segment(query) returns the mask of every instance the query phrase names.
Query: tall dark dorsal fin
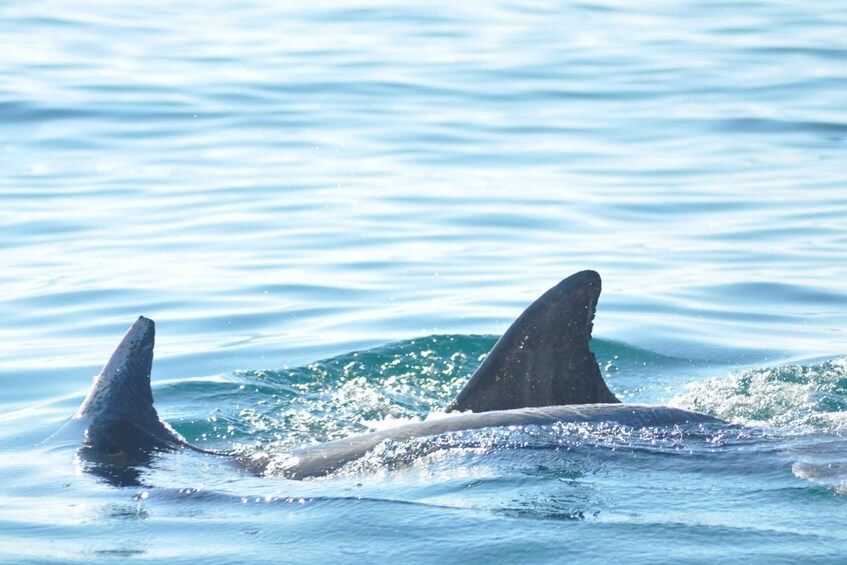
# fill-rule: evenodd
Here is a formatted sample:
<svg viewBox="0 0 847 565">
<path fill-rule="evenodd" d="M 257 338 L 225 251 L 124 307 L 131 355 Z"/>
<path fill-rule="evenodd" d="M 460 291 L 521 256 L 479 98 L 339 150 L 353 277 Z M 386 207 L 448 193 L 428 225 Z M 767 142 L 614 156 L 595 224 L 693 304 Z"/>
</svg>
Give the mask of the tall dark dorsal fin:
<svg viewBox="0 0 847 565">
<path fill-rule="evenodd" d="M 601 289 L 601 279 L 597 273 L 589 270 L 577 273 L 565 279 L 549 290 L 528 307 L 507 330 L 447 410 L 480 412 L 528 407 L 596 403 L 615 403 L 619 402 L 603 381 L 595 358 L 589 347 L 596 305 Z"/>
</svg>

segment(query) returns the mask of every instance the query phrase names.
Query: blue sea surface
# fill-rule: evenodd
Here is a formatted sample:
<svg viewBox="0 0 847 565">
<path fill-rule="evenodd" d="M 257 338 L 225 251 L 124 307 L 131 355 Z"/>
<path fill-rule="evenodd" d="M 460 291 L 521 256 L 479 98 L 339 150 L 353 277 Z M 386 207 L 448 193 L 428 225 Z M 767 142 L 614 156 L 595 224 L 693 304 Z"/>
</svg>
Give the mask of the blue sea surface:
<svg viewBox="0 0 847 565">
<path fill-rule="evenodd" d="M 9 0 L 0 5 L 0 522 L 0 563 L 564 563 L 844 563 L 847 547 L 847 13 L 841 1 L 482 2 L 465 4 L 421 2 L 110 2 Z M 85 471 L 71 450 L 47 440 L 71 417 L 125 329 L 141 314 L 158 323 L 153 388 L 158 413 L 197 446 L 267 454 L 423 418 L 447 405 L 500 335 L 533 299 L 572 272 L 591 268 L 604 277 L 591 345 L 610 388 L 625 402 L 667 403 L 728 419 L 738 427 L 694 430 L 563 424 L 480 430 L 385 444 L 328 478 L 304 481 L 250 475 L 221 459 L 191 452 L 164 454 L 141 472 L 139 487 L 117 487 Z"/>
</svg>

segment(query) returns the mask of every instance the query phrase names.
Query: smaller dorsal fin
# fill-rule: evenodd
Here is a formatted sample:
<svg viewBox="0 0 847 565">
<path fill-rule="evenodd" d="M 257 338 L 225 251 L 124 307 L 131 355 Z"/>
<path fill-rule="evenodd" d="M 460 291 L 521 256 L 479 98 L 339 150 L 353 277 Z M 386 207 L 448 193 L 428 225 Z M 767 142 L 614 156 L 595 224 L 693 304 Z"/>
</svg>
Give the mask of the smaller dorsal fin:
<svg viewBox="0 0 847 565">
<path fill-rule="evenodd" d="M 106 364 L 94 381 L 88 394 L 74 417 L 86 424 L 84 443 L 86 458 L 102 460 L 115 459 L 114 454 L 124 455 L 131 453 L 139 455 L 137 459 L 144 461 L 151 450 L 169 449 L 187 443 L 169 426 L 161 421 L 153 405 L 150 374 L 152 367 L 155 336 L 155 323 L 146 317 L 139 317 L 126 333 Z"/>
<path fill-rule="evenodd" d="M 154 407 L 151 380 L 155 335 L 155 323 L 142 315 L 130 327 L 93 383 L 85 399 L 75 415 L 65 427 L 71 433 L 81 433 L 82 444 L 76 454 L 83 463 L 83 470 L 117 486 L 140 486 L 140 468 L 149 465 L 155 453 L 184 447 L 204 453 L 224 455 L 190 445 L 172 428 L 160 419 Z"/>
<path fill-rule="evenodd" d="M 142 315 L 128 330 L 100 373 L 95 377 L 94 382 L 87 396 L 76 414 L 75 418 L 90 417 L 94 419 L 104 417 L 139 422 L 147 420 L 158 419 L 153 403 L 150 378 L 152 366 L 155 335 L 155 323 Z"/>
<path fill-rule="evenodd" d="M 520 408 L 558 405 L 619 402 L 602 379 L 596 360 L 589 347 L 595 310 L 601 287 L 601 277 L 594 271 L 582 271 L 567 278 L 549 290 L 529 306 L 506 331 L 447 410 L 479 412 Z"/>
</svg>

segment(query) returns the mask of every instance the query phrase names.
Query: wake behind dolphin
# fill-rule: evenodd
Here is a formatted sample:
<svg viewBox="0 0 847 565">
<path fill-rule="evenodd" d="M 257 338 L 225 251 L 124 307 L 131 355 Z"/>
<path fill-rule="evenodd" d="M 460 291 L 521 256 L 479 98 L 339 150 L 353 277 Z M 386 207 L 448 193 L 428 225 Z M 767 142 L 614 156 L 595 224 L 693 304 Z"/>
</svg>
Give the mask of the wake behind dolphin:
<svg viewBox="0 0 847 565">
<path fill-rule="evenodd" d="M 696 424 L 723 423 L 720 419 L 697 412 L 662 406 L 622 404 L 606 386 L 589 343 L 602 282 L 595 271 L 582 271 L 565 279 L 538 298 L 512 324 L 447 409 L 450 415 L 436 420 L 413 423 L 295 450 L 283 457 L 269 460 L 243 460 L 229 454 L 213 452 L 193 446 L 160 419 L 154 407 L 150 382 L 155 334 L 154 322 L 141 316 L 130 328 L 98 376 L 70 425 L 82 430 L 81 458 L 93 465 L 92 472 L 148 466 L 156 452 L 185 449 L 233 457 L 241 466 L 257 473 L 273 472 L 294 480 L 327 475 L 360 458 L 387 439 L 397 441 L 472 429 L 562 422 L 615 423 L 636 428 Z"/>
</svg>

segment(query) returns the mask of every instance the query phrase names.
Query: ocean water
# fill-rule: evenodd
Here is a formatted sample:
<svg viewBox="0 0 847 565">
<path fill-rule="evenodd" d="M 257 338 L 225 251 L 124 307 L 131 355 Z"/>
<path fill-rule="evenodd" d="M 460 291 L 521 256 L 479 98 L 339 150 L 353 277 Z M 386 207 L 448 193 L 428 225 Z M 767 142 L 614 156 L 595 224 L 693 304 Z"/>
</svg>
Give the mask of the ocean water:
<svg viewBox="0 0 847 565">
<path fill-rule="evenodd" d="M 839 1 L 621 2 L 423 3 L 337 2 L 9 2 L 0 5 L 0 458 L 0 563 L 111 563 L 566 562 L 843 562 L 847 544 L 847 13 Z M 79 467 L 73 451 L 44 442 L 68 420 L 125 329 L 141 314 L 158 322 L 153 391 L 160 415 L 198 446 L 269 453 L 425 417 L 447 405 L 509 323 L 538 295 L 566 276 L 590 267 L 605 280 L 591 343 L 609 385 L 624 401 L 668 403 L 720 416 L 737 427 L 635 430 L 608 425 L 492 429 L 383 445 L 335 475 L 310 482 L 251 476 L 216 458 L 190 452 L 163 455 L 139 473 L 139 487 L 117 487 Z"/>
</svg>

